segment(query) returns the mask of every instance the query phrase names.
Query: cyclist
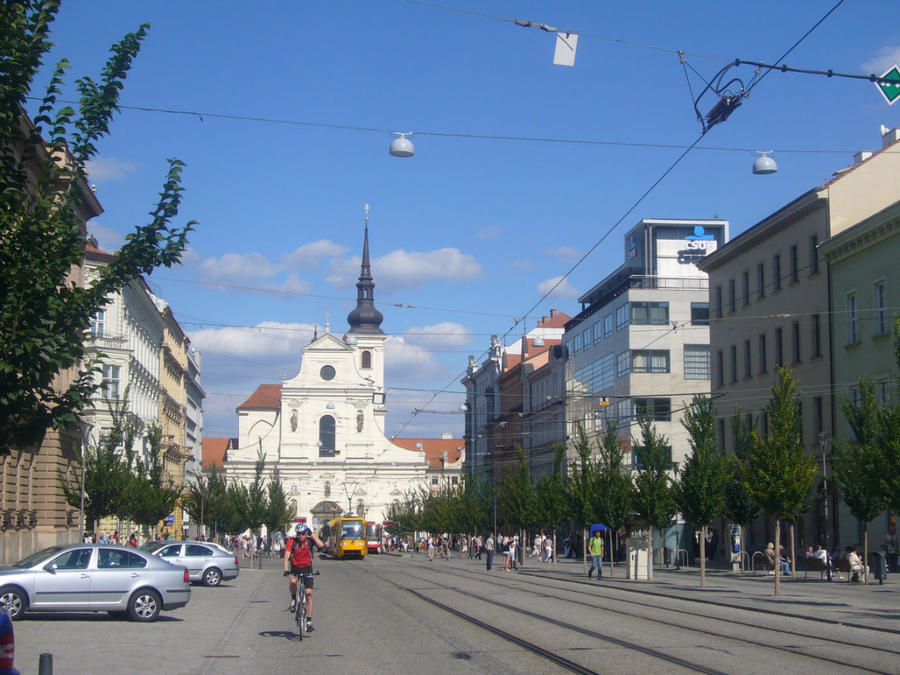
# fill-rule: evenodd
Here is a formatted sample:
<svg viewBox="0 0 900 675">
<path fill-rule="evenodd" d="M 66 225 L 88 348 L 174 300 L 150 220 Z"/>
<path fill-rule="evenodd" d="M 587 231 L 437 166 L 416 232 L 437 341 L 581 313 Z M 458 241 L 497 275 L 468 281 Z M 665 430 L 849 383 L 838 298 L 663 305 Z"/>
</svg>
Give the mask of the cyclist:
<svg viewBox="0 0 900 675">
<path fill-rule="evenodd" d="M 313 604 L 312 597 L 313 589 L 312 566 L 312 552 L 310 541 L 318 547 L 323 547 L 323 543 L 310 529 L 305 523 L 298 523 L 295 527 L 295 535 L 285 543 L 284 561 L 284 575 L 290 575 L 289 586 L 291 598 L 290 611 L 295 613 L 297 600 L 296 596 L 298 580 L 301 574 L 305 577 L 304 582 L 307 603 L 306 607 L 307 615 L 307 632 L 313 632 L 312 617 Z"/>
</svg>

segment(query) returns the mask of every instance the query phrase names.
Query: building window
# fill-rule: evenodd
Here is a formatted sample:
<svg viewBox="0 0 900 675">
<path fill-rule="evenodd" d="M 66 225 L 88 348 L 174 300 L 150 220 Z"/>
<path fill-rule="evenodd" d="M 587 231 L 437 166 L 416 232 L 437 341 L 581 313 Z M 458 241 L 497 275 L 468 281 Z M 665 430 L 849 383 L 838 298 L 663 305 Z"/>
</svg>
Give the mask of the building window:
<svg viewBox="0 0 900 675">
<path fill-rule="evenodd" d="M 846 296 L 846 306 L 848 325 L 848 344 L 855 344 L 860 341 L 859 318 L 859 313 L 858 296 L 854 291 Z"/>
<path fill-rule="evenodd" d="M 637 373 L 666 373 L 670 372 L 670 354 L 669 350 L 632 350 L 632 372 Z"/>
<path fill-rule="evenodd" d="M 372 359 L 371 352 L 367 350 L 364 350 L 361 355 L 361 367 L 364 369 L 370 369 L 372 366 Z"/>
<path fill-rule="evenodd" d="M 715 292 L 715 310 L 716 318 L 722 318 L 723 315 L 722 310 L 722 290 L 721 286 L 717 286 Z"/>
<path fill-rule="evenodd" d="M 696 380 L 710 379 L 710 347 L 707 345 L 689 345 L 687 343 L 684 347 L 684 375 L 685 379 Z"/>
<path fill-rule="evenodd" d="M 812 235 L 809 240 L 810 245 L 809 262 L 810 275 L 818 274 L 819 270 L 818 251 L 817 252 L 818 243 L 818 239 L 817 235 Z"/>
<path fill-rule="evenodd" d="M 720 349 L 717 352 L 717 385 L 721 387 L 724 385 L 724 374 L 723 353 Z"/>
<path fill-rule="evenodd" d="M 571 340 L 567 340 L 565 344 L 566 348 L 566 357 L 569 358 L 569 357 L 574 356 L 573 345 L 573 341 Z"/>
<path fill-rule="evenodd" d="M 324 486 L 324 497 L 328 499 L 331 495 L 331 485 L 330 481 L 325 481 Z"/>
<path fill-rule="evenodd" d="M 796 245 L 790 246 L 790 275 L 791 283 L 797 283 L 799 280 L 799 265 L 798 250 Z"/>
<path fill-rule="evenodd" d="M 736 310 L 736 297 L 735 280 L 730 278 L 729 283 L 729 312 L 733 314 Z"/>
<path fill-rule="evenodd" d="M 812 358 L 821 357 L 821 322 L 819 313 L 811 316 L 811 332 Z"/>
<path fill-rule="evenodd" d="M 434 486 L 438 486 L 439 484 L 439 478 L 437 475 L 433 475 L 431 479 L 431 485 Z"/>
<path fill-rule="evenodd" d="M 600 343 L 603 339 L 603 327 L 602 322 L 598 321 L 593 327 L 593 341 L 595 345 Z"/>
<path fill-rule="evenodd" d="M 887 308 L 886 291 L 886 284 L 884 280 L 880 280 L 874 284 L 874 301 L 875 335 L 879 336 L 888 334 Z"/>
<path fill-rule="evenodd" d="M 604 326 L 604 337 L 607 338 L 611 336 L 613 332 L 613 319 L 612 314 L 605 315 L 603 320 Z"/>
<path fill-rule="evenodd" d="M 104 310 L 100 310 L 92 317 L 90 329 L 92 337 L 103 337 L 105 333 L 105 314 Z"/>
<path fill-rule="evenodd" d="M 736 382 L 738 378 L 737 374 L 738 370 L 737 365 L 737 349 L 735 345 L 730 346 L 730 363 L 731 375 L 730 382 Z"/>
<path fill-rule="evenodd" d="M 801 360 L 800 331 L 800 326 L 799 322 L 794 322 L 792 325 L 792 364 L 798 364 Z"/>
<path fill-rule="evenodd" d="M 783 360 L 783 328 L 775 328 L 775 359 L 774 364 L 776 368 L 778 368 L 784 365 Z"/>
<path fill-rule="evenodd" d="M 671 400 L 668 398 L 634 398 L 634 415 L 638 418 L 648 418 L 654 421 L 671 421 Z"/>
<path fill-rule="evenodd" d="M 780 254 L 773 255 L 773 288 L 776 292 L 781 289 L 781 269 Z"/>
<path fill-rule="evenodd" d="M 668 302 L 631 302 L 631 323 L 643 325 L 667 325 L 669 321 L 669 306 Z"/>
<path fill-rule="evenodd" d="M 759 361 L 759 374 L 763 374 L 767 372 L 767 365 L 766 334 L 759 334 L 759 342 L 758 357 Z"/>
<path fill-rule="evenodd" d="M 750 304 L 750 300 L 749 271 L 744 271 L 742 275 L 742 284 L 743 306 L 747 306 Z"/>
<path fill-rule="evenodd" d="M 620 330 L 628 325 L 629 321 L 629 307 L 627 303 L 621 306 L 616 309 L 616 330 Z"/>
<path fill-rule="evenodd" d="M 617 355 L 617 366 L 616 368 L 617 376 L 627 375 L 630 371 L 631 361 L 631 355 L 630 351 L 626 351 Z"/>
<path fill-rule="evenodd" d="M 592 343 L 591 334 L 591 329 L 586 329 L 583 333 L 583 351 L 587 351 L 591 347 Z"/>
<path fill-rule="evenodd" d="M 691 302 L 691 325 L 709 325 L 710 321 L 709 314 L 709 303 L 697 302 Z"/>
<path fill-rule="evenodd" d="M 749 379 L 752 375 L 751 366 L 751 344 L 750 340 L 744 340 L 744 377 Z"/>
<path fill-rule="evenodd" d="M 577 355 L 582 351 L 583 342 L 583 338 L 581 333 L 577 333 L 574 338 L 574 354 Z"/>
<path fill-rule="evenodd" d="M 880 380 L 876 386 L 876 399 L 879 404 L 883 406 L 889 405 L 891 402 L 890 389 L 891 391 L 891 385 L 889 380 Z"/>
<path fill-rule="evenodd" d="M 757 266 L 757 285 L 758 299 L 762 299 L 766 297 L 766 290 L 764 270 L 764 264 L 760 262 Z"/>
<path fill-rule="evenodd" d="M 622 399 L 617 402 L 617 419 L 620 424 L 627 424 L 631 416 L 631 401 L 627 399 Z"/>
<path fill-rule="evenodd" d="M 336 438 L 335 427 L 335 418 L 329 415 L 324 415 L 319 422 L 319 457 L 335 457 L 335 442 Z"/>
<path fill-rule="evenodd" d="M 114 365 L 104 364 L 102 370 L 102 390 L 104 398 L 111 400 L 118 400 L 120 388 L 120 366 Z"/>
</svg>

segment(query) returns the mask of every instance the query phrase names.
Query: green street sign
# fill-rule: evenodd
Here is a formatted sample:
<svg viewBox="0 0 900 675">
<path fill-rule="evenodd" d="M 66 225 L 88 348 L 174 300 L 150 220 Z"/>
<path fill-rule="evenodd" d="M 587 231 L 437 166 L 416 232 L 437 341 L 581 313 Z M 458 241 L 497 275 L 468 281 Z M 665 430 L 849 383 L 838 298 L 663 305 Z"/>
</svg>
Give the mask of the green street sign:
<svg viewBox="0 0 900 675">
<path fill-rule="evenodd" d="M 889 105 L 893 105 L 900 97 L 900 69 L 896 64 L 880 77 L 890 80 L 892 82 L 877 82 L 876 85 Z"/>
</svg>

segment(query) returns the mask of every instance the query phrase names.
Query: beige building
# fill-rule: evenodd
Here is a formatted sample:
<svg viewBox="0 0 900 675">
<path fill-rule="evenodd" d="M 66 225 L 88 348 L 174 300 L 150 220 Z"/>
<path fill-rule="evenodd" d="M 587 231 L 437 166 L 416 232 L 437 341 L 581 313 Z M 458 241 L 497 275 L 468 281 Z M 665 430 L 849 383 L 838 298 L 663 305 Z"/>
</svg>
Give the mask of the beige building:
<svg viewBox="0 0 900 675">
<path fill-rule="evenodd" d="M 830 438 L 835 432 L 835 402 L 833 396 L 831 338 L 835 314 L 829 304 L 827 275 L 819 244 L 890 206 L 900 198 L 900 128 L 883 132 L 883 149 L 876 153 L 858 152 L 853 166 L 837 172 L 832 180 L 803 194 L 742 233 L 698 264 L 709 276 L 711 314 L 712 390 L 715 395 L 720 443 L 729 451 L 734 445 L 729 421 L 737 410 L 762 433 L 767 432 L 767 420 L 759 413 L 769 398 L 780 365 L 794 370 L 800 388 L 802 439 L 809 453 L 821 456 L 820 433 Z M 800 542 L 810 543 L 826 542 L 835 542 L 834 496 L 831 492 L 828 512 L 832 514 L 826 527 L 824 501 L 819 500 L 812 514 L 800 527 Z M 764 545 L 769 523 L 764 531 L 756 531 L 753 545 Z"/>
</svg>

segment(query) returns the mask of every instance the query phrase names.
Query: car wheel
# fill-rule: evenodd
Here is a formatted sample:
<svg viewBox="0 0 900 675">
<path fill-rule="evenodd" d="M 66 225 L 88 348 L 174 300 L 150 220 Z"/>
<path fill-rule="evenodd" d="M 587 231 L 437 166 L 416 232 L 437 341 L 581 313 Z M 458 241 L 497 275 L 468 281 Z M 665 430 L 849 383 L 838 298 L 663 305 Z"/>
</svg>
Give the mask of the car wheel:
<svg viewBox="0 0 900 675">
<path fill-rule="evenodd" d="M 5 606 L 11 619 L 18 619 L 23 615 L 27 607 L 27 602 L 25 594 L 20 589 L 13 587 L 5 587 L 0 590 L 0 604 Z"/>
<path fill-rule="evenodd" d="M 216 568 L 210 568 L 204 572 L 203 582 L 205 586 L 219 586 L 222 580 L 222 574 L 220 570 Z"/>
<path fill-rule="evenodd" d="M 161 609 L 161 600 L 159 594 L 150 589 L 142 589 L 137 591 L 131 596 L 128 606 L 128 613 L 132 620 L 142 622 L 148 622 L 155 621 L 159 614 Z"/>
</svg>

